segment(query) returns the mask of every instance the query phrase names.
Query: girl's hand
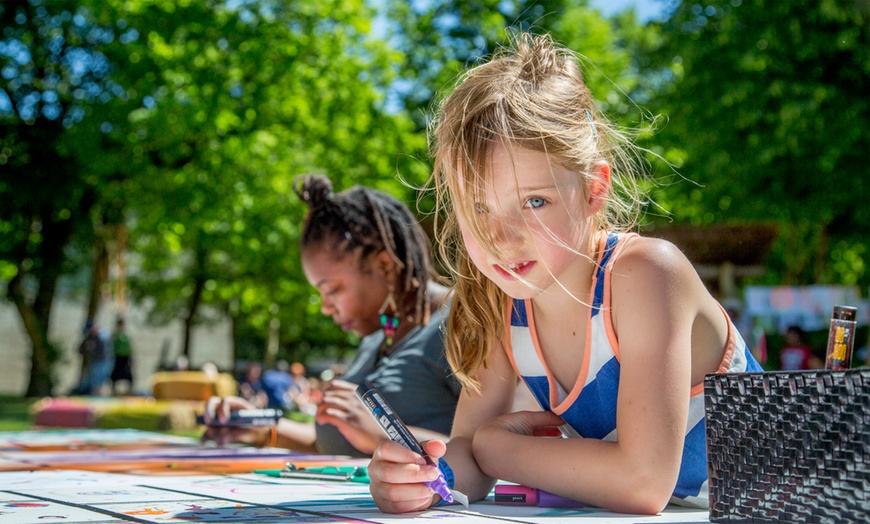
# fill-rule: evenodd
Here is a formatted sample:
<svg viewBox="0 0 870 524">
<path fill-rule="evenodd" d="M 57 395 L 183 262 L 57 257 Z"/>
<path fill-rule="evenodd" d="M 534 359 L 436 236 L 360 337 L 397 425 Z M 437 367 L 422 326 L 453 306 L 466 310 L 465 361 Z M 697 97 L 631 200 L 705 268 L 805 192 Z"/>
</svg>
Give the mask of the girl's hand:
<svg viewBox="0 0 870 524">
<path fill-rule="evenodd" d="M 372 454 L 378 444 L 386 439 L 384 432 L 373 417 L 371 413 L 355 394 L 356 384 L 340 380 L 334 380 L 324 394 L 323 402 L 318 406 L 315 417 L 319 424 L 333 424 L 351 445 L 363 453 Z"/>
<path fill-rule="evenodd" d="M 381 443 L 375 450 L 367 471 L 371 480 L 370 491 L 374 500 L 381 511 L 388 513 L 401 513 L 421 511 L 429 507 L 438 500 L 438 496 L 425 483 L 436 479 L 440 473 L 437 466 L 427 464 L 423 457 L 398 443 L 388 440 Z M 439 440 L 431 440 L 423 443 L 424 448 L 434 462 L 446 452 L 446 444 Z"/>
<path fill-rule="evenodd" d="M 547 411 L 520 411 L 499 416 L 487 421 L 478 428 L 473 437 L 472 444 L 472 450 L 474 459 L 479 468 L 487 475 L 493 478 L 501 478 L 517 482 L 516 471 L 510 471 L 510 467 L 506 467 L 505 457 L 515 453 L 522 441 L 523 437 L 533 436 L 539 438 L 559 433 L 558 426 L 564 425 L 564 420 L 554 413 Z"/>
<path fill-rule="evenodd" d="M 211 397 L 207 402 L 203 417 L 206 429 L 201 438 L 202 442 L 213 441 L 220 446 L 230 443 L 240 443 L 255 446 L 262 446 L 269 442 L 270 436 L 270 427 L 230 427 L 222 426 L 228 419 L 231 412 L 243 409 L 252 409 L 256 406 L 242 398 L 230 396 L 231 397 Z"/>
<path fill-rule="evenodd" d="M 506 433 L 530 436 L 557 436 L 561 434 L 558 428 L 565 423 L 561 417 L 549 411 L 520 411 L 495 417 L 482 425 L 475 434 L 474 440 L 492 441 L 489 439 L 497 439 Z"/>
</svg>

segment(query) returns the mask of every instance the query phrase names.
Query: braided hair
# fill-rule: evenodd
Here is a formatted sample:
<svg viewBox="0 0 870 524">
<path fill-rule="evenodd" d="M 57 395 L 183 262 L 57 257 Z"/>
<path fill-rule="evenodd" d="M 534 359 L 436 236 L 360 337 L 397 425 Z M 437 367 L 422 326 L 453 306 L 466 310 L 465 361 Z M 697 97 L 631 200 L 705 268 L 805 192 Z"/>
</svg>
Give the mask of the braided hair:
<svg viewBox="0 0 870 524">
<path fill-rule="evenodd" d="M 385 193 L 371 188 L 356 186 L 335 194 L 331 182 L 327 177 L 319 175 L 298 175 L 294 181 L 293 190 L 309 208 L 303 224 L 300 240 L 301 249 L 316 247 L 328 249 L 340 257 L 358 253 L 361 268 L 370 255 L 386 251 L 396 263 L 399 275 L 396 299 L 402 318 L 417 324 L 429 322 L 430 306 L 427 294 L 427 283 L 435 277 L 430 251 L 430 241 L 415 217 L 402 202 Z"/>
</svg>

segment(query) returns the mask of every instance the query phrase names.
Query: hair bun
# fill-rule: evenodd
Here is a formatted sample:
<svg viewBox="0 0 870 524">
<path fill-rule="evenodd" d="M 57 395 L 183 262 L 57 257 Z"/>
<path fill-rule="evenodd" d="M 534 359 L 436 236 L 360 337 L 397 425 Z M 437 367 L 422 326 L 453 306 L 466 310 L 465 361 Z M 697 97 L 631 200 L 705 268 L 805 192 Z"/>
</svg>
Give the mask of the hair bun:
<svg viewBox="0 0 870 524">
<path fill-rule="evenodd" d="M 314 209 L 320 208 L 328 203 L 332 197 L 333 191 L 332 183 L 327 177 L 320 175 L 303 174 L 296 177 L 293 186 L 293 190 L 297 195 L 309 208 Z"/>
<path fill-rule="evenodd" d="M 560 56 L 550 35 L 533 35 L 525 33 L 518 37 L 516 45 L 516 57 L 520 64 L 520 78 L 535 84 L 540 79 L 560 69 Z"/>
</svg>

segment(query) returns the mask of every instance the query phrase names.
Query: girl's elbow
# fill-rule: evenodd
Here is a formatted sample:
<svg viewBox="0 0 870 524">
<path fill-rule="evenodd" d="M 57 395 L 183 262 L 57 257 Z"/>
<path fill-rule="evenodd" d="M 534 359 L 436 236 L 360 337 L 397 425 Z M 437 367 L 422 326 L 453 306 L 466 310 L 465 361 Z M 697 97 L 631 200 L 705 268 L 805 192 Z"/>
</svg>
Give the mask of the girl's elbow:
<svg viewBox="0 0 870 524">
<path fill-rule="evenodd" d="M 495 479 L 484 479 L 484 480 L 476 484 L 466 491 L 460 491 L 466 494 L 470 502 L 478 502 L 487 498 L 492 491 L 496 483 Z"/>
<path fill-rule="evenodd" d="M 661 490 L 655 489 L 642 489 L 632 493 L 631 500 L 626 500 L 623 507 L 613 509 L 622 513 L 642 515 L 655 515 L 659 513 L 663 510 L 670 500 L 671 494 L 669 493 L 662 495 Z"/>
<path fill-rule="evenodd" d="M 657 514 L 662 511 L 669 502 L 673 493 L 673 489 L 674 483 L 655 476 L 638 476 L 633 484 L 627 492 L 632 494 L 624 500 L 625 507 L 617 510 L 624 513 L 651 515 Z"/>
</svg>

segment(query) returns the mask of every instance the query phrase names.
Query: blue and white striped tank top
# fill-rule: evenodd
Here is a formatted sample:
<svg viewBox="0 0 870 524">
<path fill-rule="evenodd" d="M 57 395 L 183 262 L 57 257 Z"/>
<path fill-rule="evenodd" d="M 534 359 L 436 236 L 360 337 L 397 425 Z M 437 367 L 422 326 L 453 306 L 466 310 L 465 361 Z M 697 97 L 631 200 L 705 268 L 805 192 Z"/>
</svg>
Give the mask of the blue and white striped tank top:
<svg viewBox="0 0 870 524">
<path fill-rule="evenodd" d="M 560 415 L 567 422 L 562 431 L 574 436 L 616 442 L 616 408 L 620 372 L 619 347 L 610 318 L 610 277 L 613 264 L 623 247 L 634 234 L 620 235 L 611 234 L 602 239 L 599 249 L 598 268 L 593 277 L 593 300 L 590 317 L 587 321 L 585 352 L 580 374 L 571 391 L 567 391 L 556 381 L 544 361 L 538 342 L 530 301 L 514 300 L 511 307 L 509 331 L 506 335 L 505 348 L 517 375 L 523 379 L 542 408 Z M 704 417 L 703 383 L 692 386 L 687 426 L 679 476 L 671 501 L 680 505 L 703 508 L 708 508 L 706 444 Z M 762 371 L 730 319 L 728 337 L 719 372 Z"/>
</svg>

